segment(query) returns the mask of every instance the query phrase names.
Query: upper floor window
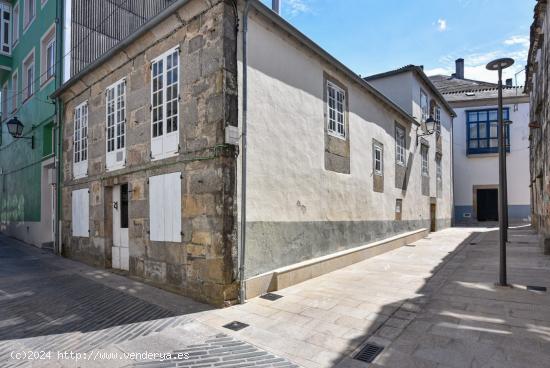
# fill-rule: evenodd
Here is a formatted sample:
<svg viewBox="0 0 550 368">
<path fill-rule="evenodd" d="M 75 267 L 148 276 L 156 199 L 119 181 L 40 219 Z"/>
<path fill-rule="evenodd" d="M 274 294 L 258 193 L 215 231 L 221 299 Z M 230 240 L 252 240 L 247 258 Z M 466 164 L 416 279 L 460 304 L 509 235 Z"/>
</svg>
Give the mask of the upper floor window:
<svg viewBox="0 0 550 368">
<path fill-rule="evenodd" d="M 441 110 L 440 106 L 436 105 L 434 110 L 435 130 L 437 136 L 440 136 L 441 134 Z"/>
<path fill-rule="evenodd" d="M 151 79 L 152 83 L 151 94 L 151 108 L 152 118 L 151 135 L 152 139 L 151 144 L 151 159 L 161 159 L 176 154 L 179 150 L 179 48 L 174 48 L 154 60 L 151 66 Z"/>
<path fill-rule="evenodd" d="M 382 176 L 383 174 L 383 149 L 381 145 L 379 144 L 374 144 L 373 150 L 374 150 L 373 154 L 373 158 L 374 174 L 377 175 Z"/>
<path fill-rule="evenodd" d="M 13 39 L 13 45 L 14 45 L 18 42 L 19 38 L 19 13 L 20 15 L 19 7 L 19 3 L 17 3 L 13 8 L 13 25 L 12 29 Z"/>
<path fill-rule="evenodd" d="M 35 61 L 34 50 L 29 53 L 29 54 L 25 59 L 23 63 L 23 84 L 24 100 L 29 99 L 34 94 L 35 74 Z"/>
<path fill-rule="evenodd" d="M 346 96 L 345 91 L 328 80 L 327 85 L 327 106 L 328 120 L 327 118 L 328 125 L 327 129 L 329 134 L 342 138 L 346 138 L 345 123 L 345 102 Z"/>
<path fill-rule="evenodd" d="M 11 105 L 12 111 L 16 110 L 18 106 L 18 97 L 19 95 L 18 90 L 19 92 L 18 85 L 19 80 L 18 76 L 18 72 L 16 69 L 12 75 L 12 82 L 11 86 L 12 90 L 11 99 Z"/>
<path fill-rule="evenodd" d="M 41 40 L 40 67 L 40 74 L 41 84 L 45 84 L 47 82 L 53 77 L 55 73 L 56 55 L 55 24 L 51 26 L 49 31 L 43 36 Z"/>
<path fill-rule="evenodd" d="M 74 113 L 74 138 L 73 145 L 74 149 L 73 164 L 73 178 L 80 178 L 87 175 L 88 144 L 88 105 L 86 101 L 76 107 Z"/>
<path fill-rule="evenodd" d="M 395 128 L 395 133 L 396 155 L 396 162 L 397 164 L 405 166 L 406 162 L 405 154 L 406 148 L 406 144 L 405 129 L 402 127 L 397 125 Z"/>
<path fill-rule="evenodd" d="M 421 121 L 424 122 L 428 119 L 429 115 L 429 111 L 428 98 L 427 94 L 421 89 L 420 92 L 420 99 L 421 117 Z"/>
<path fill-rule="evenodd" d="M 429 150 L 428 146 L 424 145 L 421 145 L 421 172 L 423 176 L 429 176 L 429 158 L 428 160 L 429 154 Z"/>
<path fill-rule="evenodd" d="M 28 28 L 35 18 L 36 14 L 36 9 L 35 4 L 36 0 L 24 0 L 24 31 Z"/>
<path fill-rule="evenodd" d="M 11 53 L 11 47 L 12 43 L 11 36 L 11 12 L 12 10 L 10 5 L 5 3 L 0 3 L 0 17 L 1 21 L 0 34 L 0 53 L 8 55 Z"/>
<path fill-rule="evenodd" d="M 124 79 L 107 88 L 106 95 L 106 107 L 107 137 L 106 141 L 107 149 L 106 166 L 108 170 L 120 168 L 124 166 L 125 162 L 125 148 L 126 144 L 125 140 L 126 124 L 126 82 Z"/>
<path fill-rule="evenodd" d="M 7 118 L 8 108 L 8 82 L 7 82 L 3 85 L 2 89 L 1 98 L 1 119 L 2 121 L 6 119 Z M 0 134 L 1 136 L 1 131 Z"/>
<path fill-rule="evenodd" d="M 476 110 L 466 111 L 467 124 L 467 154 L 493 153 L 497 153 L 499 144 L 498 139 L 499 136 L 498 131 L 498 109 L 485 109 L 481 110 Z M 508 152 L 510 149 L 510 127 L 507 123 L 505 127 L 506 147 Z M 504 107 L 503 114 L 503 120 L 505 121 L 509 120 L 509 109 Z"/>
</svg>

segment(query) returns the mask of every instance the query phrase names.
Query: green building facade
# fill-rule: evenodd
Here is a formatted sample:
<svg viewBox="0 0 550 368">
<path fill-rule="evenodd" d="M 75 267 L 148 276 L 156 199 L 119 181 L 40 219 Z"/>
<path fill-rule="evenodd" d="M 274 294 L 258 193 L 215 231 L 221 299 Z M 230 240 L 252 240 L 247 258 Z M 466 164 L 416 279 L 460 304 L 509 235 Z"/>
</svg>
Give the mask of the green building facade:
<svg viewBox="0 0 550 368">
<path fill-rule="evenodd" d="M 1 17 L 0 48 L 1 133 L 0 138 L 0 232 L 38 246 L 51 247 L 55 236 L 56 190 L 55 150 L 57 131 L 55 127 L 56 105 L 49 97 L 60 84 L 62 71 L 58 62 L 61 58 L 61 0 L 18 0 L 12 1 L 0 0 Z M 24 125 L 22 138 L 13 138 L 8 131 L 8 122 L 15 117 Z"/>
</svg>

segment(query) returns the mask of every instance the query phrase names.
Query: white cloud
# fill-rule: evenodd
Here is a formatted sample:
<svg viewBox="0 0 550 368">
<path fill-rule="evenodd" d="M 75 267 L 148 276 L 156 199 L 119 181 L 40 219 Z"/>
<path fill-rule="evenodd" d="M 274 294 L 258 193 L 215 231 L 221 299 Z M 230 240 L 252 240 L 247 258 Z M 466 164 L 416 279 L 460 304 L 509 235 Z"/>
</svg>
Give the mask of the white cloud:
<svg viewBox="0 0 550 368">
<path fill-rule="evenodd" d="M 286 11 L 292 16 L 296 16 L 302 13 L 306 13 L 310 11 L 311 11 L 310 2 L 310 0 L 286 0 L 282 2 L 281 7 Z"/>
<path fill-rule="evenodd" d="M 525 36 L 521 36 L 515 35 L 517 36 L 512 36 L 504 41 L 503 43 L 506 45 L 511 46 L 516 45 L 520 45 L 526 48 L 528 48 L 530 44 L 530 42 L 529 37 Z"/>
<path fill-rule="evenodd" d="M 444 19 L 441 18 L 437 20 L 438 29 L 441 33 L 442 32 L 446 31 L 447 27 L 447 21 Z"/>
</svg>

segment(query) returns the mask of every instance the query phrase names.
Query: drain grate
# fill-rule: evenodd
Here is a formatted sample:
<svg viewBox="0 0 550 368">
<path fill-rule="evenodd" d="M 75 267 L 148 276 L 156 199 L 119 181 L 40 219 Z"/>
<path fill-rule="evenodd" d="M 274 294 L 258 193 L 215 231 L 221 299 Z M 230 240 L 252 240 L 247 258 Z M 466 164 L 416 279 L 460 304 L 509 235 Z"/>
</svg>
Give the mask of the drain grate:
<svg viewBox="0 0 550 368">
<path fill-rule="evenodd" d="M 372 363 L 377 356 L 382 352 L 384 348 L 373 344 L 366 344 L 361 350 L 355 357 L 354 359 L 368 363 Z"/>
<path fill-rule="evenodd" d="M 545 292 L 547 291 L 547 287 L 539 286 L 526 286 L 526 289 L 532 291 L 538 291 Z"/>
<path fill-rule="evenodd" d="M 261 296 L 260 297 L 260 298 L 271 301 L 275 301 L 283 297 L 284 296 L 272 293 L 268 293 Z"/>
<path fill-rule="evenodd" d="M 221 327 L 223 327 L 234 331 L 238 331 L 243 329 L 249 326 L 250 325 L 237 321 L 233 321 Z"/>
</svg>

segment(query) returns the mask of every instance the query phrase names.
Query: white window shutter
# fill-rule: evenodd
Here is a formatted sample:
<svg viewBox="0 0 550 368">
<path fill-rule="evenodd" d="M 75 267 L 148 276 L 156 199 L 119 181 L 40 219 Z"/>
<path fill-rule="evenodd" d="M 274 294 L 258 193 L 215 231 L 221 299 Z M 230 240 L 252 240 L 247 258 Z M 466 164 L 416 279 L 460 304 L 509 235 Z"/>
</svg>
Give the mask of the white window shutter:
<svg viewBox="0 0 550 368">
<path fill-rule="evenodd" d="M 89 193 L 87 188 L 85 189 L 76 190 L 72 192 L 72 235 L 76 237 L 89 237 Z"/>
<path fill-rule="evenodd" d="M 181 172 L 177 172 L 165 175 L 164 186 L 165 184 L 164 197 L 164 202 L 165 233 L 165 240 L 173 242 L 181 242 Z"/>
<path fill-rule="evenodd" d="M 162 176 L 154 176 L 149 178 L 149 207 L 150 211 L 149 215 L 150 225 L 150 241 L 164 241 L 165 225 L 163 212 L 164 200 L 163 201 L 164 193 L 164 177 Z"/>
</svg>

